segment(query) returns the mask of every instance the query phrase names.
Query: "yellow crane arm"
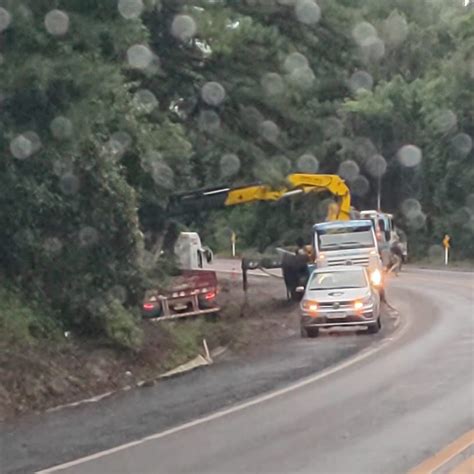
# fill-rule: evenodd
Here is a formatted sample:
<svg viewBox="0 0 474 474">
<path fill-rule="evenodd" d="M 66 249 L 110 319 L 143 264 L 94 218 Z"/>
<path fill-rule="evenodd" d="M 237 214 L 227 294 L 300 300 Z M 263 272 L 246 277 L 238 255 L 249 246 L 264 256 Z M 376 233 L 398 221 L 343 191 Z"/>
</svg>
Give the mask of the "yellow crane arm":
<svg viewBox="0 0 474 474">
<path fill-rule="evenodd" d="M 336 175 L 310 174 L 292 174 L 287 177 L 288 186 L 280 189 L 274 189 L 266 185 L 254 185 L 237 188 L 229 189 L 225 201 L 225 205 L 229 206 L 260 201 L 276 201 L 289 196 L 299 193 L 322 192 L 326 191 L 332 194 L 336 197 L 338 202 L 331 206 L 329 206 L 327 220 L 350 220 L 351 200 L 349 190 L 343 179 Z"/>
</svg>

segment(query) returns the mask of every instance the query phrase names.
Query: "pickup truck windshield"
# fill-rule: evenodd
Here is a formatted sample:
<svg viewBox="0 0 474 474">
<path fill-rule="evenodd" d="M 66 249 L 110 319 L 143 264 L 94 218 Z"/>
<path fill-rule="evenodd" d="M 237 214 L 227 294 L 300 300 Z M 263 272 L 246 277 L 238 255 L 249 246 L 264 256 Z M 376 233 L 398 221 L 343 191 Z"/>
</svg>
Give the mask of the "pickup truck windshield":
<svg viewBox="0 0 474 474">
<path fill-rule="evenodd" d="M 371 248 L 376 246 L 374 239 L 372 228 L 365 226 L 364 227 L 350 228 L 345 227 L 325 229 L 317 231 L 318 247 L 321 251 L 357 248 Z"/>
</svg>

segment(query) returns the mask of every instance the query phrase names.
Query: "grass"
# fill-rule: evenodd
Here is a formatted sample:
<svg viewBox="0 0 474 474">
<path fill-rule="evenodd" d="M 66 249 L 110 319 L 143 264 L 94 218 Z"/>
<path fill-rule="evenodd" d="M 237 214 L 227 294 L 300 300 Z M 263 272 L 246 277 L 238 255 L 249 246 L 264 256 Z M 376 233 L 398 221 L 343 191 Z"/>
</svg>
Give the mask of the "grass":
<svg viewBox="0 0 474 474">
<path fill-rule="evenodd" d="M 3 286 L 0 286 L 0 344 L 9 347 L 20 347 L 31 346 L 39 339 L 55 339 L 59 334 L 59 329 L 54 323 L 35 303 L 30 301 L 15 289 Z"/>
</svg>

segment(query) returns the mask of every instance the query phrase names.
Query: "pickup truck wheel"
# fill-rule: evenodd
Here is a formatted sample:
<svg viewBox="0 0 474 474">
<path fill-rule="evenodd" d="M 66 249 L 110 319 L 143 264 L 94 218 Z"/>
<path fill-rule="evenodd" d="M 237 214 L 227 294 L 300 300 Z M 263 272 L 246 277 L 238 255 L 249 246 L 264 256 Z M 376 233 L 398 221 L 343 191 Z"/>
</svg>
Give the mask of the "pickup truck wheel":
<svg viewBox="0 0 474 474">
<path fill-rule="evenodd" d="M 375 324 L 374 324 L 369 325 L 367 328 L 367 333 L 370 334 L 375 334 L 379 332 L 381 328 L 381 322 L 380 315 Z"/>
</svg>

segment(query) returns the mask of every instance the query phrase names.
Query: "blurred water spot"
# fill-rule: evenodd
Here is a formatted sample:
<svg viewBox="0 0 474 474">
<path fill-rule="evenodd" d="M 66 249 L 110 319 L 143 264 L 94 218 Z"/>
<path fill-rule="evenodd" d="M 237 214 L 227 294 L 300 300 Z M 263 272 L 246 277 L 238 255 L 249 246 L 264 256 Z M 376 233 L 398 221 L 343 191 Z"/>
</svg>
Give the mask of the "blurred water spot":
<svg viewBox="0 0 474 474">
<path fill-rule="evenodd" d="M 111 137 L 111 142 L 113 142 L 117 147 L 121 147 L 124 151 L 125 150 L 132 144 L 132 138 L 129 133 L 128 133 L 124 131 L 116 131 Z"/>
<path fill-rule="evenodd" d="M 311 87 L 315 80 L 315 76 L 312 70 L 309 66 L 299 68 L 295 69 L 290 73 L 289 78 L 290 81 L 297 86 L 303 89 L 307 89 Z"/>
<path fill-rule="evenodd" d="M 407 219 L 416 216 L 417 214 L 421 213 L 422 209 L 421 203 L 416 199 L 414 198 L 407 198 L 402 202 L 401 207 L 401 211 Z"/>
<path fill-rule="evenodd" d="M 462 226 L 466 224 L 470 219 L 472 217 L 472 213 L 470 208 L 466 207 L 462 207 L 456 211 L 453 215 L 452 218 L 452 222 L 458 225 Z"/>
<path fill-rule="evenodd" d="M 406 145 L 401 147 L 397 153 L 398 160 L 403 166 L 410 167 L 414 167 L 420 164 L 422 159 L 422 151 L 417 146 L 413 145 Z"/>
<path fill-rule="evenodd" d="M 374 82 L 372 76 L 368 72 L 360 70 L 353 73 L 349 81 L 349 87 L 352 92 L 356 93 L 362 90 L 368 90 L 368 91 L 372 90 Z"/>
<path fill-rule="evenodd" d="M 435 260 L 440 260 L 442 259 L 444 254 L 444 250 L 442 246 L 434 244 L 429 247 L 428 251 L 428 255 L 430 259 Z"/>
<path fill-rule="evenodd" d="M 46 253 L 51 255 L 55 255 L 61 252 L 63 245 L 60 239 L 56 237 L 48 237 L 50 238 L 46 238 L 43 244 L 43 247 Z"/>
<path fill-rule="evenodd" d="M 274 121 L 268 120 L 266 120 L 261 123 L 259 127 L 259 131 L 262 137 L 266 140 L 270 142 L 274 142 L 277 141 L 280 131 L 278 125 L 273 122 Z"/>
<path fill-rule="evenodd" d="M 119 0 L 118 5 L 118 9 L 120 13 L 124 18 L 128 19 L 132 19 L 137 18 L 142 14 L 144 7 L 143 0 Z"/>
<path fill-rule="evenodd" d="M 134 104 L 138 110 L 147 113 L 151 113 L 158 105 L 158 101 L 154 94 L 150 90 L 144 89 L 140 89 L 135 93 L 133 98 Z"/>
<path fill-rule="evenodd" d="M 283 79 L 279 74 L 275 73 L 266 73 L 262 78 L 260 82 L 263 89 L 266 95 L 270 96 L 274 96 L 281 95 L 284 91 L 285 87 Z"/>
<path fill-rule="evenodd" d="M 219 115 L 215 111 L 211 110 L 202 110 L 199 115 L 198 122 L 199 129 L 206 132 L 211 133 L 217 132 L 221 125 L 221 121 Z"/>
<path fill-rule="evenodd" d="M 39 136 L 36 132 L 32 131 L 28 131 L 23 134 L 23 135 L 26 139 L 30 141 L 32 148 L 32 154 L 36 153 L 37 152 L 41 149 L 42 144 Z"/>
<path fill-rule="evenodd" d="M 290 73 L 297 69 L 308 67 L 308 61 L 306 57 L 302 54 L 298 52 L 294 52 L 287 55 L 284 61 L 283 66 L 286 72 Z"/>
<path fill-rule="evenodd" d="M 61 176 L 59 182 L 59 186 L 62 192 L 67 195 L 72 195 L 78 192 L 80 186 L 80 182 L 77 176 L 75 176 L 72 172 L 68 172 Z"/>
<path fill-rule="evenodd" d="M 220 160 L 220 168 L 221 176 L 225 177 L 229 177 L 234 175 L 238 173 L 240 169 L 241 165 L 240 159 L 237 155 L 229 153 L 222 156 Z"/>
<path fill-rule="evenodd" d="M 387 167 L 387 163 L 384 157 L 380 153 L 372 156 L 365 161 L 365 167 L 367 171 L 372 177 L 379 178 L 385 174 Z"/>
<path fill-rule="evenodd" d="M 366 162 L 371 157 L 379 153 L 378 152 L 377 149 L 373 143 L 368 137 L 359 136 L 354 138 L 353 145 L 356 155 L 362 162 Z"/>
<path fill-rule="evenodd" d="M 295 12 L 297 19 L 301 22 L 305 24 L 312 25 L 318 23 L 321 17 L 321 10 L 318 4 L 313 0 L 297 0 L 295 7 Z"/>
<path fill-rule="evenodd" d="M 286 175 L 290 172 L 292 168 L 292 163 L 285 155 L 279 154 L 274 156 L 271 159 L 272 162 L 280 172 L 282 176 Z"/>
<path fill-rule="evenodd" d="M 300 172 L 305 173 L 317 173 L 319 166 L 319 162 L 315 156 L 311 154 L 307 153 L 299 157 L 297 161 L 297 167 Z"/>
<path fill-rule="evenodd" d="M 418 230 L 422 229 L 425 225 L 426 221 L 426 215 L 422 212 L 418 212 L 420 213 L 414 214 L 412 215 L 407 218 L 407 224 L 410 228 L 414 230 Z"/>
<path fill-rule="evenodd" d="M 208 82 L 204 84 L 201 90 L 201 96 L 204 101 L 209 105 L 214 106 L 218 106 L 224 101 L 225 97 L 225 89 L 220 83 L 216 82 Z"/>
<path fill-rule="evenodd" d="M 9 11 L 4 8 L 0 7 L 0 33 L 7 29 L 11 23 L 12 18 L 10 13 L 9 12 Z"/>
<path fill-rule="evenodd" d="M 384 57 L 385 53 L 385 44 L 383 40 L 376 37 L 372 37 L 367 39 L 361 47 L 362 51 L 365 61 L 379 61 Z"/>
<path fill-rule="evenodd" d="M 79 232 L 79 242 L 81 247 L 90 247 L 94 245 L 98 242 L 99 238 L 99 234 L 97 230 L 93 227 L 89 226 L 84 226 Z"/>
<path fill-rule="evenodd" d="M 338 175 L 342 177 L 344 179 L 350 181 L 355 179 L 359 174 L 360 170 L 358 165 L 355 161 L 351 160 L 347 160 L 340 163 L 338 170 Z"/>
<path fill-rule="evenodd" d="M 114 285 L 108 292 L 108 296 L 111 300 L 115 300 L 123 304 L 126 301 L 127 297 L 127 293 L 126 288 L 120 285 Z"/>
<path fill-rule="evenodd" d="M 13 156 L 18 159 L 22 160 L 27 158 L 31 156 L 34 152 L 34 148 L 33 143 L 29 140 L 25 134 L 21 134 L 12 139 L 10 143 L 10 150 Z"/>
<path fill-rule="evenodd" d="M 162 162 L 158 162 L 153 164 L 152 169 L 152 177 L 155 183 L 162 188 L 170 190 L 174 189 L 174 172 L 166 163 Z"/>
<path fill-rule="evenodd" d="M 352 35 L 357 44 L 362 47 L 365 45 L 370 43 L 373 39 L 378 37 L 377 31 L 373 25 L 368 22 L 360 22 L 354 27 L 352 31 Z"/>
<path fill-rule="evenodd" d="M 176 15 L 173 20 L 171 27 L 171 32 L 173 36 L 180 40 L 184 42 L 188 41 L 196 35 L 197 29 L 196 23 L 192 17 L 188 15 Z"/>
<path fill-rule="evenodd" d="M 72 159 L 70 158 L 62 158 L 64 159 L 59 159 L 54 161 L 53 164 L 53 171 L 56 176 L 61 176 L 67 174 L 72 174 L 74 170 L 74 163 Z"/>
<path fill-rule="evenodd" d="M 361 175 L 357 175 L 354 179 L 350 181 L 349 185 L 352 193 L 354 196 L 361 197 L 365 196 L 369 191 L 370 189 L 370 184 L 368 180 L 365 176 Z"/>
<path fill-rule="evenodd" d="M 50 130 L 54 137 L 59 140 L 67 140 L 72 136 L 73 132 L 73 126 L 71 121 L 67 118 L 63 116 L 58 116 L 51 121 L 50 126 Z"/>
<path fill-rule="evenodd" d="M 151 50 L 145 45 L 137 44 L 130 47 L 127 52 L 127 58 L 128 64 L 132 67 L 136 69 L 145 69 L 149 67 L 152 63 L 153 59 L 153 54 Z"/>
<path fill-rule="evenodd" d="M 47 31 L 51 34 L 56 36 L 60 36 L 64 35 L 68 32 L 70 20 L 68 15 L 64 11 L 58 10 L 53 10 L 48 13 L 45 17 L 44 23 Z"/>
<path fill-rule="evenodd" d="M 323 131 L 326 138 L 334 138 L 342 136 L 344 130 L 344 126 L 341 120 L 335 117 L 330 117 L 325 120 L 323 126 Z"/>
<path fill-rule="evenodd" d="M 433 126 L 438 132 L 442 133 L 446 133 L 452 130 L 456 126 L 457 122 L 457 116 L 453 111 L 449 110 L 440 110 L 433 118 Z"/>
<path fill-rule="evenodd" d="M 459 133 L 453 137 L 451 142 L 456 151 L 463 156 L 469 154 L 473 147 L 473 142 L 472 137 L 465 133 Z"/>
<path fill-rule="evenodd" d="M 395 10 L 390 13 L 390 14 L 383 24 L 383 31 L 385 39 L 388 44 L 392 46 L 398 46 L 404 42 L 408 35 L 408 25 L 406 19 Z"/>
</svg>

